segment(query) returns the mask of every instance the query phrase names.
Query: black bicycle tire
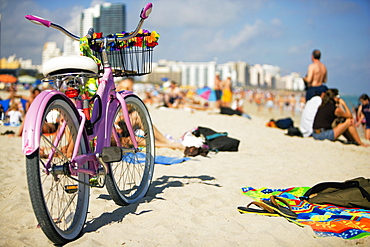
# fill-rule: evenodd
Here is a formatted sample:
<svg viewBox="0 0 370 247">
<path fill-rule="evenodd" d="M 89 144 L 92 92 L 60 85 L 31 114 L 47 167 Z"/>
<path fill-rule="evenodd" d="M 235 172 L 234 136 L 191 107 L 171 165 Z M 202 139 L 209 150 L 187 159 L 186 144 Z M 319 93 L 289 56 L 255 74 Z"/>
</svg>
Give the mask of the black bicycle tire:
<svg viewBox="0 0 370 247">
<path fill-rule="evenodd" d="M 73 215 L 73 219 L 72 222 L 77 222 L 73 225 L 71 225 L 70 230 L 63 230 L 57 227 L 58 222 L 54 222 L 53 217 L 51 212 L 46 198 L 49 194 L 48 193 L 44 194 L 43 183 L 47 180 L 42 180 L 40 170 L 42 168 L 40 152 L 40 147 L 34 153 L 26 156 L 26 161 L 27 179 L 31 203 L 39 225 L 46 236 L 54 243 L 58 245 L 62 245 L 74 240 L 81 235 L 86 219 L 89 201 L 89 186 L 78 182 L 77 202 L 78 206 L 76 206 L 77 218 Z M 56 95 L 49 100 L 43 114 L 43 119 L 45 119 L 49 108 L 64 108 L 64 121 L 72 121 L 72 126 L 78 129 L 79 120 L 77 111 L 76 111 L 74 106 L 60 95 Z M 80 143 L 82 153 L 87 152 L 88 148 L 88 142 L 85 134 Z M 83 178 L 85 182 L 88 182 L 88 175 L 81 173 L 79 179 Z M 54 187 L 57 191 L 59 184 Z M 50 177 L 53 175 L 47 175 Z"/>
<path fill-rule="evenodd" d="M 118 205 L 123 206 L 135 203 L 145 197 L 149 189 L 152 180 L 154 169 L 155 146 L 154 145 L 154 132 L 151 119 L 148 110 L 145 105 L 140 98 L 135 95 L 130 95 L 125 98 L 126 103 L 129 107 L 136 104 L 138 110 L 140 111 L 139 114 L 143 119 L 145 128 L 144 131 L 146 136 L 145 157 L 144 173 L 141 177 L 140 185 L 139 186 L 135 193 L 129 196 L 121 191 L 124 191 L 121 186 L 117 185 L 117 180 L 121 180 L 124 175 L 127 180 L 129 171 L 124 174 L 117 174 L 117 177 L 115 171 L 118 166 L 127 166 L 122 170 L 128 171 L 130 170 L 129 166 L 133 167 L 134 165 L 123 161 L 111 163 L 109 165 L 109 172 L 106 177 L 106 186 L 109 193 L 114 202 Z M 116 110 L 116 114 L 121 111 L 121 107 L 119 103 Z M 127 181 L 126 184 L 133 183 L 133 181 Z M 131 173 L 134 170 L 138 171 L 140 169 L 131 169 Z M 135 164 L 136 168 L 142 164 Z M 110 124 L 114 127 L 114 122 Z M 137 162 L 136 156 L 134 163 Z"/>
</svg>

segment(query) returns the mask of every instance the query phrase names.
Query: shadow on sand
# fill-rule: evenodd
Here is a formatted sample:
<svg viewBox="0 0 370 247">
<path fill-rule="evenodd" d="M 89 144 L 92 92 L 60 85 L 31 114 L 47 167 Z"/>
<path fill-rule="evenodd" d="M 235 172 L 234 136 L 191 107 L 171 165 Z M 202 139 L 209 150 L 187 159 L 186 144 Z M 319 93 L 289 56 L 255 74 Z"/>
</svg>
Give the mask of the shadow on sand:
<svg viewBox="0 0 370 247">
<path fill-rule="evenodd" d="M 159 196 L 165 189 L 177 187 L 183 187 L 190 184 L 198 183 L 210 186 L 222 187 L 219 184 L 215 183 L 215 178 L 207 175 L 202 175 L 198 176 L 163 176 L 153 181 L 147 194 L 144 198 L 137 203 L 121 207 L 111 212 L 104 213 L 98 217 L 86 222 L 86 225 L 84 229 L 83 234 L 96 231 L 100 228 L 106 225 L 116 222 L 121 222 L 127 214 L 133 214 L 140 215 L 151 211 L 136 212 L 139 204 L 144 202 L 147 203 L 155 199 L 161 200 L 165 200 L 165 198 Z M 106 194 L 103 194 L 98 197 L 98 199 L 111 200 L 110 196 Z"/>
</svg>

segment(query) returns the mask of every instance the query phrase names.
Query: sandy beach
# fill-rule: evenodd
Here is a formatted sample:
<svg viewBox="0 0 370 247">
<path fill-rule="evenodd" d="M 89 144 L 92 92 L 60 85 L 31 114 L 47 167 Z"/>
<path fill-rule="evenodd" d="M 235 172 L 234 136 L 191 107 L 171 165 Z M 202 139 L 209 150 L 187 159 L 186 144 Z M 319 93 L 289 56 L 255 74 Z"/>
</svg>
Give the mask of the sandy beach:
<svg viewBox="0 0 370 247">
<path fill-rule="evenodd" d="M 240 214 L 237 210 L 237 206 L 246 206 L 252 199 L 242 194 L 240 188 L 247 186 L 258 188 L 264 187 L 277 189 L 298 186 L 311 186 L 324 181 L 341 181 L 362 176 L 370 178 L 369 164 L 370 148 L 327 141 L 316 141 L 311 138 L 290 137 L 285 135 L 286 131 L 264 126 L 270 119 L 291 116 L 288 112 L 282 115 L 276 111 L 272 114 L 265 112 L 259 113 L 254 105 L 246 103 L 245 108 L 252 118 L 251 120 L 238 116 L 229 116 L 201 111 L 192 112 L 179 109 L 170 109 L 162 110 L 149 105 L 153 123 L 164 133 L 178 139 L 187 131 L 198 126 L 208 127 L 218 131 L 227 131 L 229 136 L 241 140 L 238 152 L 228 152 L 210 153 L 207 157 L 197 156 L 184 163 L 166 166 L 156 165 L 152 185 L 148 194 L 140 203 L 123 207 L 117 206 L 110 198 L 105 188 L 91 190 L 89 211 L 83 236 L 66 246 L 304 246 L 370 246 L 370 237 L 356 240 L 346 240 L 336 237 L 317 238 L 310 227 L 301 227 L 288 221 L 282 217 L 270 217 L 252 214 Z M 0 232 L 0 246 L 48 246 L 52 245 L 37 225 L 28 194 L 25 170 L 25 158 L 21 151 L 21 137 L 0 135 L 0 185 Z M 177 157 L 183 157 L 183 151 L 159 148 L 156 154 Z M 0 125 L 0 133 L 9 130 L 17 131 L 17 129 Z M 295 126 L 298 126 L 299 116 L 295 118 Z"/>
</svg>

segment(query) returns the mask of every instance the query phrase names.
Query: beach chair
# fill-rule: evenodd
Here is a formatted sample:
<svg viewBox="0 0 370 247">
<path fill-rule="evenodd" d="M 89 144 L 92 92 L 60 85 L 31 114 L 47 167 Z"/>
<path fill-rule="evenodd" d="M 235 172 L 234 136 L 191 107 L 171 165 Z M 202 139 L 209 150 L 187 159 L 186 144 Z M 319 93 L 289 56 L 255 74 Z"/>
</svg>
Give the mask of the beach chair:
<svg viewBox="0 0 370 247">
<path fill-rule="evenodd" d="M 26 100 L 22 98 L 21 97 L 20 102 L 21 102 L 24 113 L 26 113 L 27 110 L 26 107 L 28 100 Z"/>
<path fill-rule="evenodd" d="M 1 104 L 4 110 L 4 113 L 1 113 L 0 120 L 4 120 L 5 118 L 5 113 L 9 108 L 10 103 L 10 99 L 5 99 L 7 100 L 0 100 L 0 106 Z"/>
</svg>

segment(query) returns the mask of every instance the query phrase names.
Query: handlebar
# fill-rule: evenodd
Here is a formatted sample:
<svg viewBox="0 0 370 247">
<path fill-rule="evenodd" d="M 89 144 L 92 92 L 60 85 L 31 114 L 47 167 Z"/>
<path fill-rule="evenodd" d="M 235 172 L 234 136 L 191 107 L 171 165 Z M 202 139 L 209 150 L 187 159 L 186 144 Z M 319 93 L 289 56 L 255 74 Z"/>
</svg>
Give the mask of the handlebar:
<svg viewBox="0 0 370 247">
<path fill-rule="evenodd" d="M 69 37 L 75 40 L 79 41 L 80 37 L 71 33 L 67 30 L 61 26 L 52 22 L 37 16 L 29 15 L 27 15 L 24 17 L 33 23 L 38 25 L 42 25 L 46 27 L 51 27 L 57 29 L 62 32 Z M 140 17 L 141 18 L 134 32 L 133 32 L 129 35 L 124 37 L 114 38 L 108 38 L 108 42 L 111 41 L 117 40 L 122 41 L 130 39 L 136 36 L 140 29 L 143 24 L 144 20 L 148 18 L 151 12 L 153 7 L 152 3 L 149 3 L 141 10 Z M 95 42 L 99 43 L 103 42 L 104 38 L 100 38 L 102 39 L 96 39 Z M 90 29 L 88 33 L 90 36 L 94 32 Z"/>
<path fill-rule="evenodd" d="M 27 15 L 24 17 L 33 23 L 38 25 L 42 25 L 46 27 L 51 27 L 59 30 L 71 38 L 75 40 L 79 41 L 80 37 L 69 32 L 69 31 L 62 27 L 58 25 L 40 17 L 35 16 L 31 15 Z"/>
</svg>

